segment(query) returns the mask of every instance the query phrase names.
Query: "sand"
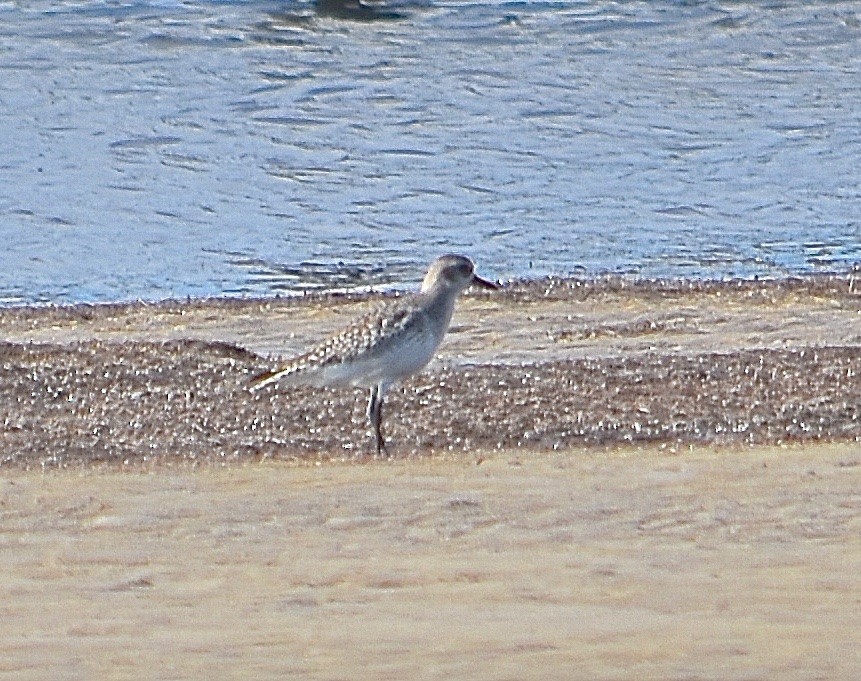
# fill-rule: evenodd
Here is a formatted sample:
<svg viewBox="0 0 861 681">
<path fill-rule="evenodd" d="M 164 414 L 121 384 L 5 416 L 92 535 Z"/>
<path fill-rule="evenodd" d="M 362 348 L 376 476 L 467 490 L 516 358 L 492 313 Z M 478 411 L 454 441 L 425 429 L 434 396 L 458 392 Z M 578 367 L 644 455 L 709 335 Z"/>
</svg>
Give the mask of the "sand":
<svg viewBox="0 0 861 681">
<path fill-rule="evenodd" d="M 390 455 L 399 458 L 471 453 L 475 450 L 556 451 L 572 447 L 641 444 L 753 445 L 861 440 L 861 297 L 852 282 L 833 277 L 779 282 L 632 285 L 623 281 L 514 283 L 501 292 L 467 296 L 458 309 L 450 335 L 432 366 L 391 392 L 383 414 Z M 5 414 L 0 433 L 0 466 L 50 467 L 163 461 L 341 460 L 372 453 L 364 412 L 365 394 L 356 390 L 277 389 L 250 393 L 248 378 L 312 344 L 378 302 L 378 297 L 309 297 L 301 300 L 223 301 L 7 310 L 0 313 L 0 412 Z"/>
<path fill-rule="evenodd" d="M 597 453 L 586 449 L 539 455 L 486 454 L 482 462 L 438 459 L 309 466 L 274 464 L 170 470 L 7 473 L 0 484 L 2 579 L 0 677 L 21 679 L 159 678 L 456 679 L 854 679 L 861 669 L 861 575 L 861 452 L 855 444 L 725 451 L 636 449 Z"/>
<path fill-rule="evenodd" d="M 221 302 L 1 311 L 4 462 L 0 474 L 0 679 L 156 678 L 462 679 L 855 679 L 861 671 L 857 632 L 861 621 L 861 435 L 858 430 L 861 297 L 837 280 L 685 288 L 549 284 L 541 291 L 513 286 L 501 297 L 467 297 L 438 363 L 392 399 L 386 420 L 393 447 L 390 459 L 370 458 L 360 394 L 280 393 L 247 401 L 241 380 L 273 362 L 266 354 L 289 354 L 374 302 L 364 299 Z M 675 388 L 692 379 L 719 398 L 684 412 L 702 431 L 667 428 L 663 411 L 651 421 L 619 412 L 616 429 L 595 426 L 613 404 L 679 409 Z M 745 407 L 766 419 L 750 431 L 711 433 L 716 423 L 740 423 Z M 162 413 L 162 426 L 128 417 L 135 405 Z M 452 422 L 451 398 L 470 398 L 465 419 Z M 786 430 L 799 413 L 822 428 Z M 560 384 L 568 386 L 575 402 L 552 398 Z M 570 409 L 580 405 L 582 432 L 574 432 Z M 261 413 L 258 428 L 228 424 Z M 484 395 L 492 381 L 511 403 Z M 190 386 L 206 391 L 200 399 L 178 398 Z M 652 429 L 641 439 L 634 438 L 634 422 Z M 511 438 L 525 424 L 539 436 Z M 305 411 L 291 422 L 285 401 Z M 769 365 L 768 379 L 744 372 Z M 229 415 L 218 422 L 212 399 Z M 715 377 L 697 372 L 718 366 Z"/>
</svg>

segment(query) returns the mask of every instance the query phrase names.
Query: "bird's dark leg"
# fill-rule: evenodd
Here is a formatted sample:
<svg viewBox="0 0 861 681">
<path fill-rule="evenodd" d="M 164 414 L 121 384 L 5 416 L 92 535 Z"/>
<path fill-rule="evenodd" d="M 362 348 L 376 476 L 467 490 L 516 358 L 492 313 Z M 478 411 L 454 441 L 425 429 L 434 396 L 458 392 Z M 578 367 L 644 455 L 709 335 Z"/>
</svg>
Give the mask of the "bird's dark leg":
<svg viewBox="0 0 861 681">
<path fill-rule="evenodd" d="M 373 428 L 376 441 L 376 450 L 377 456 L 385 452 L 385 442 L 381 431 L 382 407 L 384 397 L 382 387 L 378 385 L 371 388 L 367 411 L 368 418 Z"/>
</svg>

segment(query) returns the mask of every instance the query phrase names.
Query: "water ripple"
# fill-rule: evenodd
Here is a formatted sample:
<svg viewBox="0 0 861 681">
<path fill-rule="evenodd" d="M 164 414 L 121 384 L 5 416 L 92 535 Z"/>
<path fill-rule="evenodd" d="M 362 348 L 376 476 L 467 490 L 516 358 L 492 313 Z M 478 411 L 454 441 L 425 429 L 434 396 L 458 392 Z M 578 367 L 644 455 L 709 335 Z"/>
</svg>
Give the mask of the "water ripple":
<svg viewBox="0 0 861 681">
<path fill-rule="evenodd" d="M 649 277 L 752 277 L 847 269 L 861 260 L 861 224 L 858 219 L 861 100 L 861 24 L 854 2 L 712 5 L 705 3 L 453 2 L 398 1 L 363 7 L 351 2 L 196 1 L 180 3 L 54 3 L 48 11 L 37 3 L 1 6 L 0 101 L 2 172 L 0 191 L 0 300 L 64 302 L 225 294 L 262 294 L 324 288 L 413 286 L 428 261 L 443 251 L 466 251 L 499 278 L 553 274 L 631 273 Z"/>
</svg>

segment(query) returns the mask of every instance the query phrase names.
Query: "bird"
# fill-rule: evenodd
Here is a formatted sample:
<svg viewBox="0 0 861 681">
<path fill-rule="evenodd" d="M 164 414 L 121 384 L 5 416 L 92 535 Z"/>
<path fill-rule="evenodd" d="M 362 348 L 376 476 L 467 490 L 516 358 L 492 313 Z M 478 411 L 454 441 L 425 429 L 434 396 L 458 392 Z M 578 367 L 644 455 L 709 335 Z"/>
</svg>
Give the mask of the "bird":
<svg viewBox="0 0 861 681">
<path fill-rule="evenodd" d="M 393 300 L 359 318 L 340 332 L 280 366 L 250 378 L 250 388 L 256 391 L 270 384 L 318 386 L 351 386 L 369 389 L 367 416 L 374 433 L 377 456 L 387 451 L 382 431 L 382 410 L 385 394 L 392 384 L 421 370 L 430 362 L 448 330 L 456 300 L 460 293 L 472 285 L 491 290 L 501 289 L 500 284 L 479 277 L 471 260 L 466 256 L 449 254 L 438 258 L 430 265 L 418 293 Z"/>
<path fill-rule="evenodd" d="M 315 0 L 314 7 L 316 13 L 320 16 L 343 20 L 364 21 L 368 22 L 404 19 L 407 15 L 399 12 L 386 9 L 385 5 L 377 2 L 366 2 L 362 0 Z"/>
</svg>

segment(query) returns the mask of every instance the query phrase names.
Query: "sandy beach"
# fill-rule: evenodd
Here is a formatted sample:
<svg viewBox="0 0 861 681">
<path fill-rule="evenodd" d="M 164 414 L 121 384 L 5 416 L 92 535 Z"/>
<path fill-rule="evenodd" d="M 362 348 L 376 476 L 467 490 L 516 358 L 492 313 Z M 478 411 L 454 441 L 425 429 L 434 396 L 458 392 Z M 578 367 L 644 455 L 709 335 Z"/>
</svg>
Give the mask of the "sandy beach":
<svg viewBox="0 0 861 681">
<path fill-rule="evenodd" d="M 372 296 L 256 301 L 200 301 L 66 308 L 11 308 L 0 311 L 0 364 L 4 417 L 0 474 L 1 678 L 51 678 L 568 679 L 853 679 L 861 669 L 857 640 L 861 608 L 861 295 L 845 278 L 821 278 L 774 282 L 636 285 L 617 280 L 514 284 L 498 295 L 472 295 L 463 300 L 439 359 L 387 402 L 386 424 L 393 456 L 374 460 L 363 416 L 365 395 L 354 391 L 278 391 L 248 397 L 247 376 L 312 343 L 375 303 Z"/>
</svg>

